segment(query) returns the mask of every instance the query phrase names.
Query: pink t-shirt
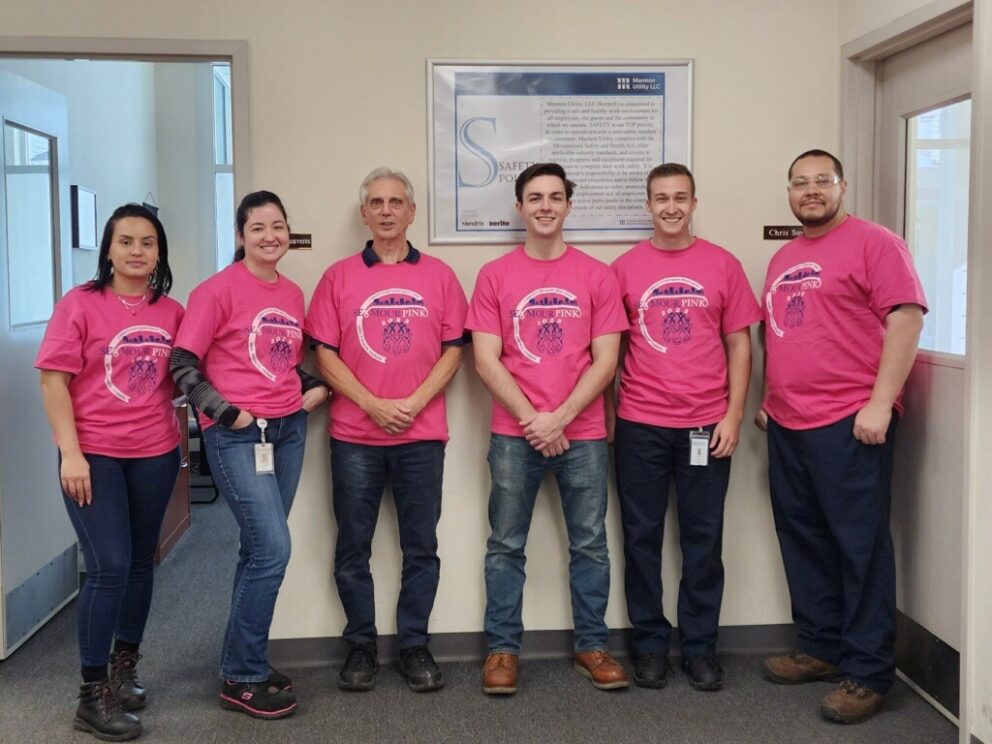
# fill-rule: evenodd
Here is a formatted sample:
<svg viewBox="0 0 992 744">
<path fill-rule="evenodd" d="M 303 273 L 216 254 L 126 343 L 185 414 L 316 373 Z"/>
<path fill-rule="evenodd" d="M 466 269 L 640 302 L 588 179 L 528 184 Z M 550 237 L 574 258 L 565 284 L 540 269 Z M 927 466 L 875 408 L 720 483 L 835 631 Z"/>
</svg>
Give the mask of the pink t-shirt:
<svg viewBox="0 0 992 744">
<path fill-rule="evenodd" d="M 56 306 L 34 363 L 37 369 L 67 372 L 73 375 L 69 387 L 80 448 L 84 453 L 123 458 L 154 457 L 170 451 L 178 445 L 180 436 L 175 410 L 171 402 L 176 390 L 169 373 L 169 358 L 183 313 L 182 305 L 164 295 L 151 305 L 147 300 L 132 314 L 108 286 L 100 293 L 77 287 L 69 292 Z"/>
<path fill-rule="evenodd" d="M 730 252 L 698 237 L 683 250 L 660 250 L 647 239 L 637 244 L 613 263 L 629 321 L 628 346 L 622 369 L 618 413 L 621 418 L 650 425 L 677 428 L 694 427 L 716 423 L 726 414 L 728 399 L 728 372 L 723 337 L 761 320 L 761 312 L 740 262 Z"/>
<path fill-rule="evenodd" d="M 884 337 L 885 319 L 890 309 L 901 304 L 916 304 L 926 309 L 926 297 L 903 239 L 881 226 L 851 216 L 824 236 L 814 239 L 800 237 L 787 243 L 771 259 L 762 296 L 765 319 L 767 397 L 762 406 L 775 422 L 792 429 L 808 429 L 832 424 L 858 411 L 868 402 L 877 376 Z M 901 393 L 895 407 L 901 411 Z"/>
<path fill-rule="evenodd" d="M 190 295 L 186 314 L 176 338 L 176 346 L 199 356 L 203 375 L 226 400 L 258 417 L 280 417 L 299 411 L 302 405 L 301 382 L 295 368 L 302 361 L 304 353 L 302 322 L 304 315 L 304 300 L 302 292 L 296 284 L 280 275 L 276 282 L 267 282 L 255 277 L 240 260 L 201 283 Z M 200 423 L 205 428 L 215 423 L 200 413 Z"/>
<path fill-rule="evenodd" d="M 615 277 L 607 265 L 569 245 L 562 256 L 553 260 L 540 260 L 529 257 L 522 246 L 485 265 L 479 272 L 466 323 L 468 329 L 498 336 L 502 339 L 501 361 L 534 407 L 541 412 L 553 411 L 567 398 L 592 362 L 591 341 L 597 337 L 626 330 L 628 326 Z M 570 440 L 600 439 L 606 437 L 604 404 L 599 395 L 564 431 Z M 491 428 L 493 433 L 519 437 L 524 435 L 517 419 L 493 399 Z"/>
<path fill-rule="evenodd" d="M 375 262 L 368 266 L 360 253 L 330 265 L 316 288 L 305 322 L 306 333 L 314 340 L 335 349 L 346 366 L 374 396 L 391 399 L 408 397 L 424 382 L 443 352 L 443 342 L 461 343 L 467 304 L 463 290 L 452 270 L 440 260 L 417 252 L 415 263 L 409 260 L 394 264 Z M 358 444 L 383 445 L 429 440 L 448 441 L 444 393 L 430 401 L 407 431 L 395 436 L 385 432 L 351 400 L 339 394 L 331 397 L 329 433 L 334 438 Z"/>
</svg>

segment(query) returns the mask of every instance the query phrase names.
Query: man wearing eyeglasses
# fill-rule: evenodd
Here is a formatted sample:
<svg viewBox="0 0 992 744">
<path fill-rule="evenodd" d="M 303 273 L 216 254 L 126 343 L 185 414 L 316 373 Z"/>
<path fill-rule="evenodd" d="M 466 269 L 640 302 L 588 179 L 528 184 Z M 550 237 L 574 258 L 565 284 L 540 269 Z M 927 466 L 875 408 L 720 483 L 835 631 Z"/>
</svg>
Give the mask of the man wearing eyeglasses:
<svg viewBox="0 0 992 744">
<path fill-rule="evenodd" d="M 755 423 L 768 432 L 769 478 L 772 505 L 798 633 L 798 651 L 766 659 L 762 670 L 767 680 L 785 685 L 836 678 L 840 683 L 821 703 L 821 714 L 830 721 L 856 723 L 871 717 L 894 682 L 895 566 L 889 523 L 894 432 L 901 408 L 902 389 L 912 366 L 927 303 L 905 242 L 885 228 L 847 214 L 842 207 L 846 186 L 840 161 L 823 150 L 811 150 L 798 156 L 789 168 L 789 206 L 803 226 L 803 235 L 784 245 L 770 261 L 763 294 L 766 355 L 765 398 Z"/>
<path fill-rule="evenodd" d="M 402 172 L 379 168 L 367 175 L 360 187 L 360 214 L 373 235 L 362 251 L 330 266 L 316 286 L 304 328 L 316 344 L 319 369 L 334 391 L 329 423 L 333 510 L 338 527 L 333 573 L 347 620 L 343 635 L 351 648 L 337 683 L 345 691 L 372 690 L 378 666 L 374 593 L 369 564 L 373 536 L 387 478 L 391 484 L 403 556 L 401 585 L 396 615 L 401 671 L 413 692 L 426 692 L 443 687 L 443 677 L 429 650 L 428 623 L 438 587 L 440 565 L 436 529 L 440 517 L 445 443 L 448 438 L 444 390 L 459 368 L 467 301 L 455 274 L 444 262 L 419 252 L 406 238 L 416 212 L 412 183 Z"/>
</svg>

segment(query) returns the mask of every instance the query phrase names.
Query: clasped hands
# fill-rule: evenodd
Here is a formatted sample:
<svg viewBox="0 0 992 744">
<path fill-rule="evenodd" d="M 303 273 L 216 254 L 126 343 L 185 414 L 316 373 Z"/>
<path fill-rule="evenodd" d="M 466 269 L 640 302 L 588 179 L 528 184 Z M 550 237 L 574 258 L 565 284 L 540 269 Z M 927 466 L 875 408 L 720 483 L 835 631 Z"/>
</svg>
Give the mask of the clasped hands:
<svg viewBox="0 0 992 744">
<path fill-rule="evenodd" d="M 372 418 L 373 422 L 387 433 L 393 435 L 401 434 L 411 427 L 422 408 L 410 397 L 399 399 L 372 398 L 365 406 L 365 412 Z"/>
<path fill-rule="evenodd" d="M 562 454 L 569 449 L 570 444 L 564 433 L 566 423 L 562 415 L 557 412 L 536 412 L 531 415 L 519 421 L 525 437 L 529 444 L 546 457 L 552 457 Z"/>
</svg>

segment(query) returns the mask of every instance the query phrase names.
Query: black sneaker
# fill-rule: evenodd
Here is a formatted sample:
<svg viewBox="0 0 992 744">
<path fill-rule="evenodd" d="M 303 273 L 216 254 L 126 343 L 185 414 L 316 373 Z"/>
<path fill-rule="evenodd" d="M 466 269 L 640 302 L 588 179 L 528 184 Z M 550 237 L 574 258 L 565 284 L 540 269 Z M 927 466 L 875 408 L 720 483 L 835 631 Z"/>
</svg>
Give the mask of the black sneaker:
<svg viewBox="0 0 992 744">
<path fill-rule="evenodd" d="M 264 719 L 277 719 L 292 715 L 298 707 L 298 703 L 293 693 L 282 691 L 271 692 L 268 681 L 258 682 L 238 682 L 226 680 L 222 683 L 219 699 L 220 707 L 245 713 L 253 717 Z"/>
<path fill-rule="evenodd" d="M 646 654 L 634 658 L 634 681 L 637 686 L 658 689 L 663 688 L 667 685 L 668 677 L 672 670 L 667 656 L 662 654 Z"/>
<path fill-rule="evenodd" d="M 79 702 L 73 723 L 75 729 L 89 733 L 99 739 L 109 741 L 124 741 L 138 737 L 142 732 L 141 722 L 136 716 L 121 709 L 108 679 L 97 682 L 83 683 L 80 687 Z"/>
<path fill-rule="evenodd" d="M 683 658 L 682 664 L 691 685 L 694 689 L 702 691 L 716 691 L 722 689 L 723 671 L 721 667 L 713 656 L 688 656 Z"/>
<path fill-rule="evenodd" d="M 136 673 L 137 662 L 142 658 L 140 653 L 135 651 L 123 650 L 115 652 L 111 655 L 109 671 L 109 682 L 122 709 L 129 711 L 137 710 L 146 707 L 147 699 L 145 690 L 138 680 Z"/>
<path fill-rule="evenodd" d="M 416 692 L 426 692 L 442 688 L 444 684 L 441 672 L 428 648 L 424 645 L 400 650 L 400 667 L 410 689 Z"/>
<path fill-rule="evenodd" d="M 379 667 L 375 642 L 366 642 L 358 644 L 353 644 L 344 665 L 339 674 L 338 687 L 343 690 L 352 691 L 367 691 L 373 688 L 375 681 L 375 676 Z"/>
<path fill-rule="evenodd" d="M 287 692 L 291 691 L 293 686 L 290 678 L 286 675 L 281 673 L 272 667 L 270 665 L 269 670 L 269 677 L 267 681 L 270 688 L 274 688 L 280 691 Z"/>
</svg>

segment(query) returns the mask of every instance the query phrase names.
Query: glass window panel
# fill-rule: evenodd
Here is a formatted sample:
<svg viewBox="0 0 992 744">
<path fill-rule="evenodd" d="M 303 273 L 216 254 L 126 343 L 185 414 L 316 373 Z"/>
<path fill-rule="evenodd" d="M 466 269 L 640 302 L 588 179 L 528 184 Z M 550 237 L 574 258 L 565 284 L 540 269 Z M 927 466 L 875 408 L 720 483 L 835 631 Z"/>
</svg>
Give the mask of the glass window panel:
<svg viewBox="0 0 992 744">
<path fill-rule="evenodd" d="M 55 284 L 55 252 L 53 223 L 51 151 L 53 140 L 5 122 L 4 129 L 4 173 L 6 192 L 8 277 L 11 326 L 47 321 L 54 308 Z"/>
<path fill-rule="evenodd" d="M 217 252 L 216 257 L 216 265 L 218 270 L 230 264 L 233 259 L 235 248 L 235 221 L 233 172 L 217 172 L 215 176 L 215 223 Z"/>
<path fill-rule="evenodd" d="M 963 355 L 965 351 L 966 295 L 970 141 L 971 102 L 966 100 L 923 113 L 908 120 L 907 139 L 907 163 L 905 235 L 927 295 L 929 311 L 925 319 L 919 347 L 927 350 Z"/>
</svg>

